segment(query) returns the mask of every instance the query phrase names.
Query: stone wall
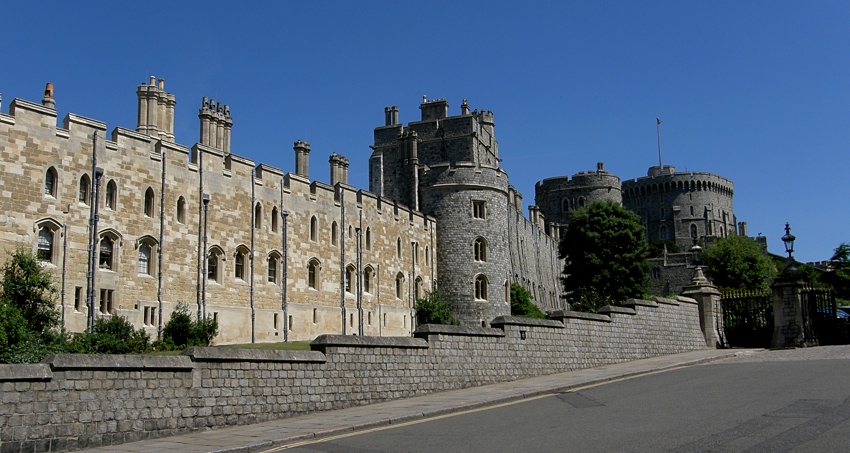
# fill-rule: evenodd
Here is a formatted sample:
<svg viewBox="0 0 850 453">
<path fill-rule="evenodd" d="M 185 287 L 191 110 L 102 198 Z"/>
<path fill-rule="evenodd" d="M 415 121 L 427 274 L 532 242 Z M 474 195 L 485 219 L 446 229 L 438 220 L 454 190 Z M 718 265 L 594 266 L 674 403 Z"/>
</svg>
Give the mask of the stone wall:
<svg viewBox="0 0 850 453">
<path fill-rule="evenodd" d="M 221 348 L 190 348 L 180 356 L 103 356 L 55 355 L 36 365 L 0 365 L 0 452 L 65 450 L 113 444 L 227 425 L 238 425 L 449 390 L 500 382 L 679 352 L 702 349 L 707 346 L 700 330 L 698 307 L 695 300 L 681 297 L 651 301 L 629 300 L 624 307 L 608 307 L 595 314 L 559 312 L 556 320 L 533 320 L 508 317 L 497 318 L 487 327 L 421 325 L 413 337 L 320 336 L 312 344 L 312 351 L 276 351 Z"/>
</svg>

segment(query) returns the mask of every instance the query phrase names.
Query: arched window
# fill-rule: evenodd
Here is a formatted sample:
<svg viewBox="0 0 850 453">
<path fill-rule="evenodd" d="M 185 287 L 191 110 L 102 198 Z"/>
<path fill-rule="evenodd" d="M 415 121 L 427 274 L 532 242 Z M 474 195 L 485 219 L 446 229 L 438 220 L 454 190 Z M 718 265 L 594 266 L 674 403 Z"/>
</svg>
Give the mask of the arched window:
<svg viewBox="0 0 850 453">
<path fill-rule="evenodd" d="M 660 239 L 664 240 L 669 239 L 668 236 L 668 230 L 666 226 L 665 225 L 661 225 L 663 226 L 660 226 L 659 233 Z"/>
<path fill-rule="evenodd" d="M 331 243 L 334 247 L 338 245 L 338 240 L 339 234 L 338 229 L 338 225 L 336 221 L 335 220 L 332 224 L 331 229 Z"/>
<path fill-rule="evenodd" d="M 693 222 L 690 226 L 690 234 L 691 238 L 696 239 L 698 236 L 698 230 L 696 224 L 693 224 Z"/>
<path fill-rule="evenodd" d="M 570 206 L 569 199 L 566 198 L 562 200 L 562 211 L 565 212 L 566 212 L 570 210 Z"/>
<path fill-rule="evenodd" d="M 144 201 L 144 215 L 147 217 L 154 217 L 154 194 L 153 189 L 149 187 L 145 192 Z"/>
<path fill-rule="evenodd" d="M 208 256 L 207 263 L 207 278 L 209 281 L 218 282 L 220 281 L 220 265 L 223 253 L 219 248 L 215 247 L 210 249 Z"/>
<path fill-rule="evenodd" d="M 403 298 L 403 294 L 404 276 L 401 272 L 399 272 L 396 277 L 395 285 L 396 287 L 396 298 L 401 299 Z"/>
<path fill-rule="evenodd" d="M 348 293 L 352 293 L 355 288 L 356 271 L 354 265 L 347 265 L 345 273 L 345 291 Z"/>
<path fill-rule="evenodd" d="M 186 220 L 186 202 L 184 197 L 180 196 L 177 201 L 177 219 L 178 223 L 185 224 Z"/>
<path fill-rule="evenodd" d="M 55 229 L 48 225 L 42 225 L 38 231 L 37 258 L 40 261 L 53 263 L 54 259 L 54 253 Z"/>
<path fill-rule="evenodd" d="M 487 262 L 487 247 L 485 239 L 479 236 L 474 242 L 473 246 L 474 250 L 474 260 L 481 262 Z"/>
<path fill-rule="evenodd" d="M 317 259 L 313 258 L 308 263 L 307 269 L 308 273 L 308 284 L 309 288 L 314 289 L 318 289 L 319 285 L 320 269 L 320 264 Z"/>
<path fill-rule="evenodd" d="M 79 184 L 79 196 L 78 198 L 79 202 L 88 205 L 89 198 L 91 185 L 89 176 L 87 174 L 83 174 L 80 179 Z"/>
<path fill-rule="evenodd" d="M 153 275 L 156 262 L 156 242 L 149 235 L 139 240 L 139 254 L 138 269 L 140 274 L 147 275 Z"/>
<path fill-rule="evenodd" d="M 426 266 L 429 266 L 430 264 L 430 257 L 429 248 L 427 245 L 425 248 L 425 262 Z"/>
<path fill-rule="evenodd" d="M 585 206 L 585 198 L 582 196 L 583 197 L 579 197 L 578 203 L 580 208 Z"/>
<path fill-rule="evenodd" d="M 488 283 L 487 278 L 483 275 L 477 275 L 474 282 L 475 299 L 482 300 L 487 300 Z"/>
<path fill-rule="evenodd" d="M 373 272 L 372 268 L 367 266 L 363 273 L 363 289 L 365 293 L 371 293 L 372 288 L 371 287 Z"/>
<path fill-rule="evenodd" d="M 422 279 L 419 277 L 417 277 L 414 282 L 414 296 L 417 300 L 418 299 L 422 298 Z"/>
<path fill-rule="evenodd" d="M 371 236 L 371 228 L 367 227 L 365 235 L 365 246 L 366 250 L 371 250 L 372 243 Z"/>
<path fill-rule="evenodd" d="M 280 258 L 276 251 L 268 256 L 267 265 L 268 263 L 268 268 L 267 281 L 270 283 L 278 283 L 278 270 Z"/>
<path fill-rule="evenodd" d="M 243 247 L 239 247 L 236 252 L 234 262 L 234 276 L 235 278 L 243 281 L 247 280 L 246 275 L 247 269 L 248 255 L 249 251 Z"/>
<path fill-rule="evenodd" d="M 107 184 L 106 189 L 105 199 L 105 203 L 106 207 L 112 210 L 116 210 L 117 200 L 117 185 L 114 180 L 110 180 Z"/>
<path fill-rule="evenodd" d="M 353 239 L 353 226 L 349 225 L 348 231 L 348 235 L 349 239 Z"/>
<path fill-rule="evenodd" d="M 99 254 L 99 266 L 101 269 L 114 270 L 114 240 L 107 236 L 103 236 L 100 241 Z"/>
<path fill-rule="evenodd" d="M 310 240 L 314 242 L 318 241 L 317 240 L 318 234 L 318 222 L 317 217 L 313 216 L 310 221 Z"/>
<path fill-rule="evenodd" d="M 276 206 L 272 208 L 271 215 L 271 226 L 272 232 L 277 232 L 278 230 L 279 218 L 279 212 Z"/>
<path fill-rule="evenodd" d="M 44 194 L 51 196 L 55 198 L 57 193 L 58 179 L 58 174 L 55 168 L 50 166 L 45 173 L 44 184 Z"/>
<path fill-rule="evenodd" d="M 257 203 L 254 210 L 254 225 L 255 229 L 261 229 L 262 227 L 262 205 L 259 203 Z"/>
</svg>

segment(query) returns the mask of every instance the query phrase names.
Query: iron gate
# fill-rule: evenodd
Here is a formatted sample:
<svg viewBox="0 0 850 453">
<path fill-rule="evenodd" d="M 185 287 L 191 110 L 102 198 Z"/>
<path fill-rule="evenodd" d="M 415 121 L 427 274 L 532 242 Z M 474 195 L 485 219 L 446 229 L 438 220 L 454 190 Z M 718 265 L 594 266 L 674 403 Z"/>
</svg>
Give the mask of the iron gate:
<svg viewBox="0 0 850 453">
<path fill-rule="evenodd" d="M 772 297 L 770 291 L 743 291 L 731 291 L 723 294 L 721 300 L 723 316 L 723 329 L 728 347 L 763 348 L 770 347 L 773 331 L 774 321 L 773 314 Z"/>
</svg>

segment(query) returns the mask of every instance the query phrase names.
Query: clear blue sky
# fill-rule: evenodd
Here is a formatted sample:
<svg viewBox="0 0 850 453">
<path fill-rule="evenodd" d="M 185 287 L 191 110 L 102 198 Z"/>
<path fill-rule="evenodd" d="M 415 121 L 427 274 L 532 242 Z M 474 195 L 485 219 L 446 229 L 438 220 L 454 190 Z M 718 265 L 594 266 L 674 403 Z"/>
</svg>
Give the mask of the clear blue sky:
<svg viewBox="0 0 850 453">
<path fill-rule="evenodd" d="M 136 87 L 151 75 L 164 78 L 167 90 L 177 97 L 175 133 L 178 143 L 190 146 L 198 140 L 198 109 L 204 95 L 229 104 L 234 118 L 232 152 L 289 171 L 295 170 L 292 143 L 299 138 L 312 143 L 311 177 L 328 182 L 327 156 L 334 151 L 351 158 L 350 183 L 368 190 L 367 167 L 373 128 L 383 124 L 383 107 L 398 104 L 402 123 L 417 120 L 422 96 L 448 99 L 453 116 L 465 97 L 472 108 L 493 110 L 503 164 L 527 204 L 533 203 L 536 180 L 595 168 L 597 160 L 623 179 L 644 176 L 649 166 L 658 164 L 655 117 L 662 118 L 663 162 L 684 170 L 713 172 L 735 181 L 734 209 L 739 221 L 748 221 L 750 235 L 766 234 L 772 251 L 782 253 L 783 224 L 789 221 L 798 240 L 796 258 L 806 261 L 826 260 L 841 242 L 850 241 L 847 187 L 850 153 L 850 1 L 659 1 L 432 2 L 288 2 L 160 1 L 147 0 L 136 2 L 8 2 L 0 8 L 2 40 L 0 83 L 4 113 L 13 97 L 40 101 L 45 82 L 54 82 L 60 120 L 69 111 L 106 122 L 109 127 L 136 127 Z"/>
</svg>

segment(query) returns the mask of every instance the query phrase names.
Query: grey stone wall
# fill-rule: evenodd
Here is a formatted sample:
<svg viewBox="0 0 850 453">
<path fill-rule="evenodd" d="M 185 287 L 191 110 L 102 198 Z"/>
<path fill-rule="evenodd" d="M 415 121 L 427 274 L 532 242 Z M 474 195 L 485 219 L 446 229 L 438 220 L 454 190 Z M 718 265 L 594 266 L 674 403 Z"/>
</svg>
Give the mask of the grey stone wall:
<svg viewBox="0 0 850 453">
<path fill-rule="evenodd" d="M 706 348 L 700 328 L 698 308 L 694 300 L 680 297 L 675 300 L 628 301 L 625 307 L 609 307 L 596 314 L 558 312 L 556 320 L 533 320 L 508 317 L 497 317 L 488 328 L 426 325 L 417 328 L 415 338 L 324 335 L 312 342 L 312 351 L 278 351 L 219 348 L 192 348 L 177 357 L 55 355 L 36 365 L 0 365 L 0 452 L 65 450 L 113 444 L 221 426 L 247 424 L 323 410 L 327 410 L 578 369 L 648 357 Z"/>
<path fill-rule="evenodd" d="M 569 224 L 573 211 L 594 202 L 610 200 L 622 205 L 621 183 L 620 178 L 605 171 L 602 163 L 598 163 L 597 171 L 580 172 L 575 174 L 570 178 L 565 176 L 548 178 L 538 182 L 535 186 L 535 203 L 545 215 L 547 222 L 563 225 Z"/>
</svg>

